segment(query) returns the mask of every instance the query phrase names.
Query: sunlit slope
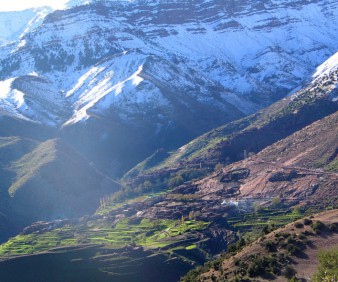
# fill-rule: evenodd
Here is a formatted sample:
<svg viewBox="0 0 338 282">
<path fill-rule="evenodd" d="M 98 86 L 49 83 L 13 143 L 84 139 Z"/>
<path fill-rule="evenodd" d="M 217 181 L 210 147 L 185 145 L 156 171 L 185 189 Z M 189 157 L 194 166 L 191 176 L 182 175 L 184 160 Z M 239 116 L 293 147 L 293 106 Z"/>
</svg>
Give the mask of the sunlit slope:
<svg viewBox="0 0 338 282">
<path fill-rule="evenodd" d="M 223 281 L 224 279 L 244 281 L 287 281 L 292 278 L 295 277 L 304 281 L 313 281 L 314 275 L 318 270 L 319 263 L 318 258 L 319 253 L 324 250 L 333 252 L 337 257 L 338 233 L 338 210 L 327 211 L 313 216 L 302 219 L 266 234 L 262 234 L 260 238 L 254 242 L 241 247 L 209 264 L 199 268 L 185 276 L 182 281 L 186 282 L 191 281 Z M 327 268 L 331 270 L 334 278 L 334 260 L 333 256 L 328 262 Z"/>
<path fill-rule="evenodd" d="M 272 143 L 284 138 L 309 124 L 334 112 L 338 109 L 337 96 L 337 53 L 320 66 L 317 70 L 308 86 L 288 97 L 283 99 L 260 111 L 252 115 L 225 125 L 209 132 L 193 140 L 181 148 L 166 155 L 163 151 L 160 151 L 136 167 L 126 174 L 125 178 L 130 178 L 138 175 L 155 173 L 162 170 L 169 169 L 181 169 L 200 166 L 213 168 L 217 163 L 227 164 L 241 159 L 248 156 L 252 153 L 256 153 Z"/>
<path fill-rule="evenodd" d="M 85 214 L 94 212 L 99 203 L 99 199 L 105 195 L 117 190 L 118 184 L 98 171 L 72 149 L 61 141 L 57 139 L 52 139 L 44 142 L 40 142 L 17 137 L 2 138 L 0 151 L 1 157 L 1 175 L 3 175 L 2 188 L 2 200 L 8 208 L 0 210 L 4 213 L 5 218 L 10 218 L 10 225 L 15 225 L 15 217 L 19 218 L 17 225 L 23 227 L 22 222 L 29 224 L 35 220 L 44 219 L 51 219 L 76 216 L 80 216 Z"/>
</svg>

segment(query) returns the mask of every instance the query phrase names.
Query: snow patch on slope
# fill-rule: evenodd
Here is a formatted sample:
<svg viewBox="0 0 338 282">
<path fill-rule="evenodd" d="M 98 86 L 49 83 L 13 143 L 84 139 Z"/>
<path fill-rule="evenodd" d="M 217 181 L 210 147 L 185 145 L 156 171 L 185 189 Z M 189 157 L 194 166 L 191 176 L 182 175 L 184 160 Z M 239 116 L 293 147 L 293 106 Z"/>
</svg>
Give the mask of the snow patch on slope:
<svg viewBox="0 0 338 282">
<path fill-rule="evenodd" d="M 5 45 L 11 42 L 18 40 L 24 36 L 24 35 L 38 27 L 42 22 L 46 15 L 52 12 L 52 8 L 44 7 L 42 8 L 38 8 L 28 9 L 23 11 L 5 12 L 0 12 L 0 46 Z"/>
<path fill-rule="evenodd" d="M 21 92 L 17 90 L 13 90 L 11 87 L 12 82 L 16 79 L 12 78 L 4 81 L 0 81 L 0 114 L 5 115 L 20 119 L 32 121 L 30 119 L 26 117 L 26 112 L 25 115 L 24 115 L 19 112 L 23 111 L 24 112 L 28 110 L 28 108 L 24 100 L 24 93 Z"/>
<path fill-rule="evenodd" d="M 81 77 L 73 88 L 66 93 L 66 97 L 73 102 L 74 114 L 64 125 L 67 125 L 86 120 L 90 117 L 89 111 L 95 107 L 95 112 L 103 112 L 108 109 L 113 105 L 117 105 L 123 100 L 128 98 L 141 105 L 147 102 L 147 94 L 141 91 L 136 91 L 136 88 L 145 80 L 140 76 L 147 56 L 133 53 L 131 54 L 124 53 L 115 57 L 108 61 L 94 67 Z M 132 98 L 131 96 L 137 96 Z"/>
<path fill-rule="evenodd" d="M 8 79 L 0 82 L 0 111 L 3 115 L 7 115 L 16 118 L 27 120 L 38 123 L 43 123 L 52 127 L 57 127 L 61 121 L 69 116 L 69 107 L 59 91 L 55 89 L 51 83 L 37 76 L 31 75 L 24 76 Z"/>
<path fill-rule="evenodd" d="M 50 86 L 66 93 L 62 97 L 73 114 L 61 123 L 69 124 L 88 119 L 92 114 L 97 116 L 111 109 L 119 116 L 126 115 L 134 111 L 153 111 L 157 106 L 167 104 L 166 95 L 189 108 L 196 102 L 224 110 L 224 101 L 228 102 L 244 113 L 249 114 L 271 102 L 274 95 L 279 95 L 299 85 L 311 74 L 316 66 L 324 61 L 336 46 L 337 38 L 337 21 L 338 11 L 335 1 L 296 4 L 292 5 L 286 1 L 271 1 L 264 4 L 262 10 L 256 10 L 250 2 L 235 10 L 230 19 L 225 6 L 219 5 L 219 1 L 194 1 L 193 5 L 187 5 L 192 1 L 113 1 L 108 0 L 100 2 L 107 6 L 95 5 L 52 14 L 41 27 L 22 39 L 15 50 L 1 49 L 1 59 L 6 58 L 11 53 L 20 57 L 20 69 L 14 69 L 7 77 L 14 76 L 19 77 L 35 71 L 50 81 Z M 70 0 L 67 8 L 97 2 L 84 0 Z M 36 69 L 37 64 L 32 55 L 33 51 L 40 64 L 53 65 L 48 70 Z M 63 63 L 60 69 L 56 62 L 68 55 L 75 57 Z M 255 95 L 262 95 L 262 100 L 249 99 Z M 149 64 L 149 57 L 159 58 Z M 130 51 L 116 55 L 124 50 Z"/>
<path fill-rule="evenodd" d="M 333 55 L 316 69 L 316 71 L 313 75 L 313 78 L 316 79 L 322 78 L 324 76 L 328 75 L 332 72 L 338 69 L 338 52 Z"/>
</svg>

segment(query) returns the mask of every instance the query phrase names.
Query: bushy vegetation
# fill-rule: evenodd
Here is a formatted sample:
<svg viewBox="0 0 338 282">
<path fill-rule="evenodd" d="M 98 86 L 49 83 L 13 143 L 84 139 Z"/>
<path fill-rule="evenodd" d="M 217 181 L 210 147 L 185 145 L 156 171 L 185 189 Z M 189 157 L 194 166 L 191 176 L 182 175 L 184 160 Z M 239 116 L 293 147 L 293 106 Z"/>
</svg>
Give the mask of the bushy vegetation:
<svg viewBox="0 0 338 282">
<path fill-rule="evenodd" d="M 334 232 L 338 232 L 338 223 L 331 223 L 333 224 L 329 224 L 328 227 L 329 231 Z"/>
<path fill-rule="evenodd" d="M 296 222 L 295 225 L 296 228 L 303 228 L 304 227 L 303 223 L 299 222 Z"/>
<path fill-rule="evenodd" d="M 304 225 L 309 226 L 307 225 L 311 225 L 313 221 L 311 219 L 307 218 L 306 217 L 303 221 Z"/>
<path fill-rule="evenodd" d="M 107 199 L 107 202 L 114 203 L 123 201 L 144 195 L 155 193 L 162 191 L 167 191 L 176 187 L 184 183 L 185 182 L 198 179 L 206 175 L 210 171 L 206 169 L 188 169 L 186 170 L 182 170 L 178 172 L 168 172 L 166 171 L 161 174 L 147 177 L 142 177 L 134 179 L 133 182 L 126 182 L 123 188 L 119 191 L 115 193 Z"/>
<path fill-rule="evenodd" d="M 327 228 L 325 224 L 320 221 L 316 221 L 312 223 L 311 226 L 311 227 L 316 234 L 319 234 Z"/>
<path fill-rule="evenodd" d="M 278 267 L 278 263 L 276 257 L 268 256 L 262 256 L 256 255 L 258 256 L 253 256 L 248 267 L 247 272 L 250 277 L 254 277 L 263 275 L 267 273 L 274 273 L 277 271 Z"/>
<path fill-rule="evenodd" d="M 313 281 L 314 282 L 325 282 L 338 281 L 338 248 L 334 248 L 336 249 L 324 251 L 320 251 L 318 255 L 319 263 L 318 269 L 314 276 Z"/>
<path fill-rule="evenodd" d="M 209 269 L 207 265 L 203 265 L 205 266 L 198 266 L 195 268 L 189 271 L 185 276 L 180 279 L 180 282 L 195 282 L 200 281 L 199 276 L 203 273 L 207 271 Z"/>
<path fill-rule="evenodd" d="M 290 279 L 294 279 L 296 272 L 294 268 L 290 266 L 286 266 L 283 273 L 286 278 Z"/>
<path fill-rule="evenodd" d="M 276 250 L 276 244 L 274 242 L 270 241 L 266 241 L 265 244 L 265 249 L 270 252 L 275 252 Z"/>
<path fill-rule="evenodd" d="M 243 237 L 241 238 L 234 244 L 230 244 L 228 247 L 228 252 L 231 253 L 236 253 L 242 249 L 246 244 L 245 240 Z"/>
</svg>

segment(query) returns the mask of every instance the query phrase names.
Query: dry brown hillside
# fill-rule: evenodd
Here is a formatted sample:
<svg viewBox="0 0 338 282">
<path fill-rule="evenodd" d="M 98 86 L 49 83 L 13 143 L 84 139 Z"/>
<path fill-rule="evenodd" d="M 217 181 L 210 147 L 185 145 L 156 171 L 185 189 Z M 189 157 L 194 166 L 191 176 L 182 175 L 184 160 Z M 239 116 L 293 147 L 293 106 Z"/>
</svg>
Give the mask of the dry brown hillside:
<svg viewBox="0 0 338 282">
<path fill-rule="evenodd" d="M 198 188 L 199 193 L 204 194 L 214 195 L 221 191 L 225 197 L 241 199 L 246 198 L 265 198 L 296 199 L 304 202 L 303 204 L 323 202 L 325 205 L 329 204 L 333 205 L 337 204 L 338 170 L 338 112 L 314 123 L 286 138 L 273 144 L 257 154 L 239 162 L 227 166 L 209 177 L 203 179 L 196 183 Z M 229 191 L 228 195 L 224 195 L 224 191 Z"/>
<path fill-rule="evenodd" d="M 287 274 L 288 270 L 294 271 L 293 275 L 301 281 L 310 281 L 316 271 L 318 264 L 317 254 L 319 250 L 325 249 L 329 250 L 338 246 L 338 209 L 321 213 L 313 217 L 299 220 L 274 231 L 245 247 L 238 253 L 223 261 L 219 266 L 204 273 L 199 277 L 199 281 L 226 281 L 223 279 L 229 279 L 230 281 L 235 278 L 239 281 L 288 281 Z"/>
<path fill-rule="evenodd" d="M 334 207 L 338 205 L 338 195 L 337 191 L 338 183 L 338 112 L 312 124 L 284 139 L 271 145 L 256 155 L 251 156 L 239 162 L 234 163 L 218 170 L 209 176 L 197 181 L 184 183 L 157 199 L 155 205 L 151 202 L 139 204 L 134 209 L 142 211 L 142 215 L 148 218 L 167 218 L 178 219 L 193 213 L 195 218 L 207 221 L 221 219 L 237 202 L 263 205 L 272 201 L 279 201 L 288 206 L 294 206 L 299 204 L 306 207 L 314 206 L 319 211 L 330 206 Z"/>
</svg>

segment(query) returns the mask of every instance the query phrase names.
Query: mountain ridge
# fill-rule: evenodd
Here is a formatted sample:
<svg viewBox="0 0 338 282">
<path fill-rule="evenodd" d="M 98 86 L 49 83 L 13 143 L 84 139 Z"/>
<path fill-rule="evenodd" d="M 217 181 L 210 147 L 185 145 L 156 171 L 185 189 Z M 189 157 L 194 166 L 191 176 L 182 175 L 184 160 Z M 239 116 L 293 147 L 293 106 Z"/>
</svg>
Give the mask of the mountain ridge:
<svg viewBox="0 0 338 282">
<path fill-rule="evenodd" d="M 214 166 L 218 163 L 227 164 L 241 159 L 246 154 L 255 153 L 276 141 L 289 135 L 316 120 L 336 111 L 338 94 L 337 87 L 337 76 L 338 72 L 336 59 L 338 53 L 330 58 L 319 67 L 313 77 L 313 80 L 303 89 L 291 95 L 254 114 L 215 129 L 191 141 L 187 144 L 177 150 L 166 155 L 162 154 L 162 160 L 161 158 L 143 170 L 138 168 L 144 165 L 141 163 L 128 172 L 124 177 L 126 179 L 140 175 L 150 173 L 156 173 L 156 170 L 175 168 L 179 170 L 197 166 Z"/>
<path fill-rule="evenodd" d="M 75 255 L 91 260 L 94 254 L 85 250 L 94 249 L 96 265 L 115 276 L 118 268 L 121 272 L 120 249 L 114 249 L 114 246 L 123 247 L 123 261 L 134 259 L 134 254 L 141 261 L 149 257 L 144 251 L 154 252 L 175 260 L 183 257 L 186 261 L 205 262 L 205 253 L 216 254 L 225 250 L 236 237 L 235 232 L 243 231 L 255 236 L 256 228 L 275 224 L 279 226 L 328 207 L 337 207 L 338 199 L 336 193 L 337 177 L 331 177 L 338 169 L 335 164 L 334 173 L 329 172 L 332 168 L 326 166 L 337 161 L 337 154 L 330 144 L 337 144 L 337 123 L 338 111 L 273 144 L 259 153 L 240 162 L 229 165 L 200 180 L 184 183 L 158 194 L 149 194 L 149 197 L 131 197 L 129 201 L 117 202 L 113 199 L 106 198 L 102 200 L 100 208 L 95 215 L 77 220 L 68 220 L 36 223 L 17 236 L 0 246 L 4 261 L 2 266 L 13 264 L 19 267 L 23 258 L 34 270 L 39 264 L 35 259 L 48 254 L 52 260 L 61 253 L 60 262 L 62 266 Z M 281 169 L 267 160 L 252 167 L 256 160 L 268 156 L 273 159 L 275 154 L 279 154 L 281 164 L 292 161 L 297 157 L 297 163 L 292 163 L 293 173 L 278 173 Z M 243 194 L 244 186 L 255 178 L 256 176 L 262 190 L 266 190 L 266 195 L 257 192 L 256 196 Z M 266 172 L 270 177 L 262 177 L 276 188 L 269 187 L 258 177 Z M 325 155 L 325 161 L 318 163 L 318 167 L 313 167 L 318 155 Z M 166 269 L 171 269 L 172 265 L 166 265 L 161 258 L 158 263 Z M 68 275 L 78 276 L 73 264 Z M 123 273 L 118 279 L 128 279 L 130 273 Z M 303 148 L 307 148 L 309 155 L 303 154 Z M 109 258 L 114 258 L 117 264 L 112 264 Z M 87 265 L 78 264 L 79 270 Z M 20 256 L 32 253 L 37 253 L 32 256 Z M 323 137 L 326 142 L 317 142 Z M 96 278 L 103 274 L 96 272 Z M 310 150 L 317 152 L 311 155 Z M 285 195 L 280 192 L 284 188 Z M 84 250 L 81 254 L 76 250 Z M 54 247 L 61 247 L 60 251 Z M 39 275 L 46 275 L 39 271 Z M 286 172 L 289 168 L 283 167 Z"/>
<path fill-rule="evenodd" d="M 66 280 L 63 275 L 81 275 L 80 281 L 87 278 L 128 280 L 132 277 L 145 280 L 171 272 L 165 279 L 176 280 L 195 265 L 203 263 L 224 251 L 243 234 L 237 245 L 251 237 L 256 238 L 264 229 L 279 226 L 325 209 L 337 207 L 337 155 L 338 71 L 337 34 L 338 6 L 336 0 L 321 1 L 315 0 L 293 2 L 268 0 L 261 3 L 251 0 L 230 1 L 210 0 L 170 1 L 83 1 L 73 0 L 64 9 L 51 12 L 35 27 L 0 48 L 0 175 L 2 179 L 0 197 L 0 242 L 0 268 L 29 269 L 28 275 L 50 275 L 50 270 L 37 272 L 36 267 L 57 261 L 58 272 L 52 279 Z M 148 262 L 157 271 L 143 276 L 139 275 Z"/>
</svg>

